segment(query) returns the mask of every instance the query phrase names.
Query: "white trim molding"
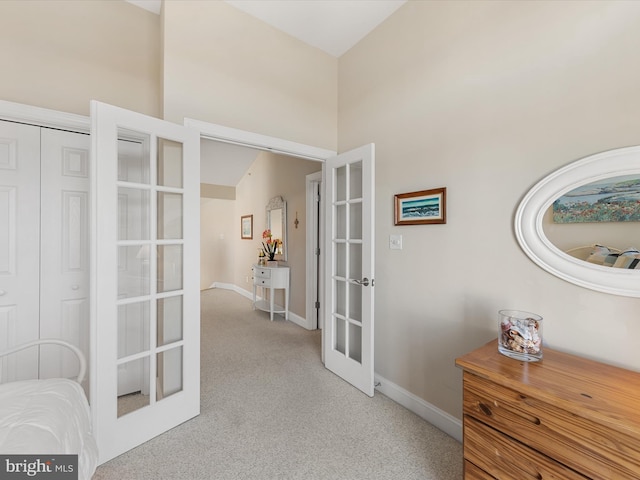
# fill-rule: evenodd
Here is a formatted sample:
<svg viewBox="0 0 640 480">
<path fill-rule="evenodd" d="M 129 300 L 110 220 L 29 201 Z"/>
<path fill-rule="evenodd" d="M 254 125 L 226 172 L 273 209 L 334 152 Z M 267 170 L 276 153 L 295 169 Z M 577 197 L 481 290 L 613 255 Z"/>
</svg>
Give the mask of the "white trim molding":
<svg viewBox="0 0 640 480">
<path fill-rule="evenodd" d="M 82 133 L 90 133 L 90 118 L 86 116 L 52 110 L 39 107 L 0 100 L 0 119 L 45 127 L 72 131 Z"/>
<path fill-rule="evenodd" d="M 201 137 L 226 143 L 229 143 L 285 155 L 323 162 L 328 158 L 334 157 L 337 153 L 335 151 L 324 149 L 264 135 L 206 122 L 189 118 L 184 118 L 184 125 L 200 132 Z"/>
<path fill-rule="evenodd" d="M 462 443 L 462 424 L 460 420 L 447 413 L 417 396 L 393 383 L 379 375 L 375 374 L 375 380 L 376 390 L 420 417 L 426 421 L 458 441 Z"/>
</svg>

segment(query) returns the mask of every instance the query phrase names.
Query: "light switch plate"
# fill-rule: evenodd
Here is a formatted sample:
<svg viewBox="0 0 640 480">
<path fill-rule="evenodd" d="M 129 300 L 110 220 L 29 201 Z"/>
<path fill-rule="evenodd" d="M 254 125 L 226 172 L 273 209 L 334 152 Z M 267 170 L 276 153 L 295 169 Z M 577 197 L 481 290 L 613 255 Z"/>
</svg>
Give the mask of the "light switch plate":
<svg viewBox="0 0 640 480">
<path fill-rule="evenodd" d="M 402 250 L 403 239 L 402 235 L 390 235 L 389 240 L 389 248 L 391 249 Z"/>
</svg>

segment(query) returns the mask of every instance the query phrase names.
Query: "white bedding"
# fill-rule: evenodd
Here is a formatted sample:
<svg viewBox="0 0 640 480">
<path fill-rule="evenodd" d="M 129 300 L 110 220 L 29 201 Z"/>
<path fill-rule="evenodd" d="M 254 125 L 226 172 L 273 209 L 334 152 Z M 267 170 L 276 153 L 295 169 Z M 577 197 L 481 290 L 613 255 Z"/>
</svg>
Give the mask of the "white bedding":
<svg viewBox="0 0 640 480">
<path fill-rule="evenodd" d="M 32 380 L 13 382 L 0 385 L 0 454 L 78 454 L 78 479 L 89 480 L 95 471 L 98 458 L 98 452 L 95 440 L 92 435 L 90 411 L 84 392 L 79 384 L 72 380 L 56 378 L 43 380 Z"/>
</svg>

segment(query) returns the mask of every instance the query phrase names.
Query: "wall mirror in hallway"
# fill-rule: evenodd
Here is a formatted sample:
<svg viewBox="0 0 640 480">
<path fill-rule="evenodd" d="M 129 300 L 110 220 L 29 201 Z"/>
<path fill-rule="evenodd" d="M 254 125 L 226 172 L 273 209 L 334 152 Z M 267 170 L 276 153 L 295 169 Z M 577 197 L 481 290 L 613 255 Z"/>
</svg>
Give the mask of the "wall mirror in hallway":
<svg viewBox="0 0 640 480">
<path fill-rule="evenodd" d="M 281 241 L 281 247 L 276 255 L 276 259 L 287 261 L 287 208 L 286 201 L 280 196 L 276 196 L 270 200 L 266 207 L 266 228 L 271 230 L 272 240 L 274 241 L 278 240 Z"/>
</svg>

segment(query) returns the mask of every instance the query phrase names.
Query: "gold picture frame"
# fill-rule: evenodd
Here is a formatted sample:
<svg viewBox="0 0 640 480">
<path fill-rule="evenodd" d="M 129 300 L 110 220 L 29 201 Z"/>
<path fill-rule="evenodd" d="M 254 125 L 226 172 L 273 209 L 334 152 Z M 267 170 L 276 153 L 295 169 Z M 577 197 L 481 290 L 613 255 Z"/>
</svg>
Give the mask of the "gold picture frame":
<svg viewBox="0 0 640 480">
<path fill-rule="evenodd" d="M 446 224 L 446 187 L 399 194 L 394 195 L 395 211 L 395 225 Z"/>
</svg>

